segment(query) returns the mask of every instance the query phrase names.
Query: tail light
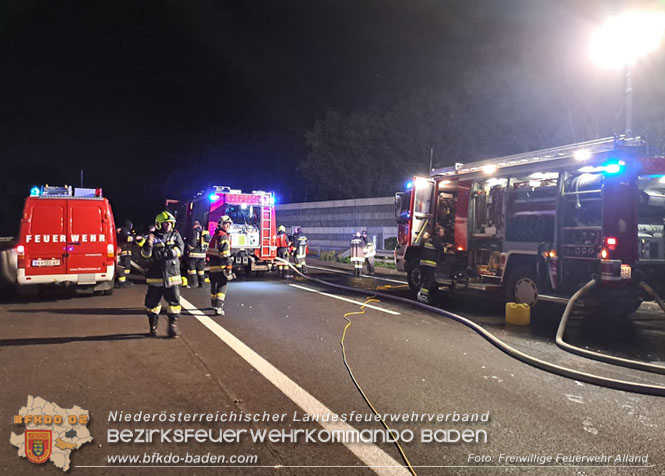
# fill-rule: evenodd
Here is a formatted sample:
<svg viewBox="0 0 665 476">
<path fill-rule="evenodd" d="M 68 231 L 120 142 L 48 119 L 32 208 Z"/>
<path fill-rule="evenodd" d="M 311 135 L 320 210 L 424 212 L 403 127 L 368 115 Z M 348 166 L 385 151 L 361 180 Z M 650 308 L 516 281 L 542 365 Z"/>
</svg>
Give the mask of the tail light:
<svg viewBox="0 0 665 476">
<path fill-rule="evenodd" d="M 600 255 L 602 259 L 607 259 L 609 255 L 609 254 L 608 250 L 605 248 L 603 248 L 600 253 Z"/>
<path fill-rule="evenodd" d="M 464 251 L 464 247 L 462 246 L 458 246 L 457 249 L 457 251 L 461 251 L 460 252 Z"/>
<path fill-rule="evenodd" d="M 112 244 L 107 244 L 107 255 L 109 258 L 113 258 L 115 256 L 115 252 L 114 247 Z"/>
<path fill-rule="evenodd" d="M 613 237 L 607 237 L 605 241 L 606 241 L 607 248 L 609 251 L 613 251 L 616 250 L 616 249 L 618 242 L 617 238 Z"/>
<path fill-rule="evenodd" d="M 25 249 L 24 245 L 18 245 L 16 249 L 18 261 L 18 267 L 21 268 L 25 268 Z"/>
</svg>

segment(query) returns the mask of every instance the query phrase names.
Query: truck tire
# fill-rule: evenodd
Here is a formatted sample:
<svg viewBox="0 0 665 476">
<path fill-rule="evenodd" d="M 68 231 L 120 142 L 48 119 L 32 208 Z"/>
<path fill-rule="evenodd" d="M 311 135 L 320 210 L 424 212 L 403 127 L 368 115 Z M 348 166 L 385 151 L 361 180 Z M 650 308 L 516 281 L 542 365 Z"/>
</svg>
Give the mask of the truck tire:
<svg viewBox="0 0 665 476">
<path fill-rule="evenodd" d="M 419 259 L 413 259 L 408 261 L 406 265 L 407 279 L 410 289 L 415 292 L 419 291 L 422 285 L 423 280 L 422 275 L 419 264 Z"/>
<path fill-rule="evenodd" d="M 532 308 L 536 306 L 538 296 L 541 292 L 543 287 L 535 272 L 531 267 L 525 266 L 514 269 L 509 275 L 506 286 L 506 297 L 509 302 L 523 303 L 528 305 Z"/>
</svg>

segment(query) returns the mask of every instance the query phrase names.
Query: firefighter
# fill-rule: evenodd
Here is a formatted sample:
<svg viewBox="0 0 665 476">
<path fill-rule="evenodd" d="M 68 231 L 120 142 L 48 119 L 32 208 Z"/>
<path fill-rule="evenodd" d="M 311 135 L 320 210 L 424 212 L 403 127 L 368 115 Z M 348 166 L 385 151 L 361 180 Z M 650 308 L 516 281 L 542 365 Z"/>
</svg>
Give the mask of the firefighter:
<svg viewBox="0 0 665 476">
<path fill-rule="evenodd" d="M 127 219 L 122 227 L 117 228 L 117 242 L 120 249 L 117 272 L 117 280 L 116 287 L 126 287 L 131 285 L 131 282 L 127 279 L 130 273 L 131 269 L 132 247 L 135 240 L 135 233 L 133 229 L 133 223 Z"/>
<path fill-rule="evenodd" d="M 291 241 L 286 233 L 286 229 L 284 225 L 280 225 L 278 228 L 277 237 L 277 256 L 283 260 L 288 261 L 289 257 L 289 249 L 291 246 Z M 277 266 L 282 278 L 286 277 L 288 265 L 281 261 L 279 261 Z"/>
<path fill-rule="evenodd" d="M 149 320 L 150 336 L 156 336 L 158 318 L 161 308 L 160 302 L 163 296 L 168 305 L 168 337 L 173 338 L 178 336 L 176 322 L 181 310 L 180 301 L 180 286 L 182 282 L 179 258 L 183 255 L 184 243 L 175 226 L 175 217 L 166 210 L 157 215 L 155 222 L 155 231 L 150 233 L 141 248 L 141 256 L 148 261 L 146 273 L 146 280 L 148 288 L 145 298 L 146 309 Z"/>
<path fill-rule="evenodd" d="M 216 315 L 225 315 L 223 310 L 228 282 L 234 278 L 232 268 L 231 247 L 229 231 L 233 222 L 230 217 L 225 215 L 221 217 L 218 223 L 213 237 L 212 237 L 206 253 L 209 258 L 209 272 L 211 287 L 211 304 Z"/>
<path fill-rule="evenodd" d="M 357 231 L 353 236 L 350 243 L 350 258 L 354 265 L 355 276 L 360 276 L 365 258 L 363 250 L 364 244 L 362 239 L 361 232 Z"/>
<path fill-rule="evenodd" d="M 375 275 L 374 258 L 376 254 L 374 243 L 368 240 L 368 234 L 366 229 L 361 232 L 361 238 L 363 241 L 363 250 L 365 258 L 365 263 L 367 266 L 369 276 L 370 275 Z"/>
<path fill-rule="evenodd" d="M 188 288 L 203 287 L 205 279 L 204 272 L 206 253 L 210 240 L 210 236 L 208 230 L 203 230 L 199 221 L 194 221 L 192 232 L 187 244 L 187 258 Z"/>
<path fill-rule="evenodd" d="M 417 295 L 417 301 L 428 304 L 432 303 L 431 295 L 434 289 L 435 279 L 435 273 L 438 261 L 445 249 L 444 236 L 444 229 L 437 224 L 434 229 L 434 236 L 427 236 L 422 252 L 421 259 L 419 264 L 422 278 L 422 285 L 420 290 Z"/>
<path fill-rule="evenodd" d="M 304 274 L 307 274 L 306 257 L 308 248 L 308 239 L 304 234 L 301 226 L 297 227 L 294 235 L 293 236 L 293 244 L 294 248 L 295 264 L 296 268 Z"/>
</svg>

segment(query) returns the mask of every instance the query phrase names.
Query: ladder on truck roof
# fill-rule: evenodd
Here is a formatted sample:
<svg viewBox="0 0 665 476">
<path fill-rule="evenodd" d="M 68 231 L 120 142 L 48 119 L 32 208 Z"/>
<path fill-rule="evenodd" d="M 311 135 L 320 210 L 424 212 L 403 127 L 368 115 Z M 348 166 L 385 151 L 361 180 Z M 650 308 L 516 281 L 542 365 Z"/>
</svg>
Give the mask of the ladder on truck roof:
<svg viewBox="0 0 665 476">
<path fill-rule="evenodd" d="M 646 144 L 640 137 L 630 138 L 623 136 L 618 136 L 577 143 L 559 147 L 518 154 L 468 163 L 457 163 L 453 166 L 432 169 L 430 176 L 434 177 L 438 176 L 442 177 L 460 175 L 485 171 L 489 172 L 508 167 L 529 165 L 578 157 L 581 161 L 596 154 L 612 151 L 622 147 L 628 147 L 637 148 L 642 147 Z"/>
<path fill-rule="evenodd" d="M 272 206 L 261 206 L 261 257 L 270 256 L 271 252 L 272 228 Z"/>
</svg>

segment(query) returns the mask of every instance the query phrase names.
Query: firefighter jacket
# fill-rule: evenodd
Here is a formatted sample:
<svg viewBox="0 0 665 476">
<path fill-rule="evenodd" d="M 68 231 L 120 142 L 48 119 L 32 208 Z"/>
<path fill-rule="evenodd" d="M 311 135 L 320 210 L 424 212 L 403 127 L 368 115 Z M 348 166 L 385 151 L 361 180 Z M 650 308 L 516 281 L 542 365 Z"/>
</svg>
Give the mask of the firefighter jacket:
<svg viewBox="0 0 665 476">
<path fill-rule="evenodd" d="M 218 228 L 213 236 L 207 249 L 206 254 L 209 258 L 209 269 L 211 273 L 222 272 L 229 268 L 231 268 L 233 263 L 231 255 L 231 246 L 229 234 Z"/>
<path fill-rule="evenodd" d="M 133 230 L 129 228 L 125 227 L 121 227 L 117 233 L 117 242 L 120 249 L 120 256 L 132 256 L 132 247 L 135 239 Z"/>
<path fill-rule="evenodd" d="M 307 251 L 308 240 L 306 236 L 301 233 L 297 233 L 299 234 L 294 235 L 294 240 L 295 256 L 300 259 L 306 257 Z"/>
<path fill-rule="evenodd" d="M 445 248 L 445 244 L 442 239 L 435 236 L 426 239 L 423 249 L 420 262 L 420 266 L 425 266 L 433 268 L 436 268 L 438 262 Z"/>
<path fill-rule="evenodd" d="M 291 244 L 291 243 L 286 232 L 282 231 L 281 231 L 277 233 L 277 247 L 280 248 L 289 248 Z"/>
<path fill-rule="evenodd" d="M 180 273 L 180 263 L 179 259 L 182 255 L 184 247 L 184 243 L 178 231 L 173 230 L 167 233 L 156 231 L 152 233 L 154 240 L 152 244 L 146 239 L 141 249 L 141 256 L 149 261 L 146 272 L 146 281 L 148 285 L 162 287 L 170 287 L 181 285 L 182 281 Z"/>
<path fill-rule="evenodd" d="M 363 250 L 364 243 L 361 237 L 357 236 L 358 237 L 354 236 L 351 240 L 350 245 L 350 258 L 352 262 L 364 262 L 365 257 Z"/>
<path fill-rule="evenodd" d="M 206 252 L 208 248 L 210 240 L 210 236 L 207 230 L 203 230 L 200 226 L 193 229 L 192 234 L 189 239 L 187 246 L 188 256 L 191 258 L 206 258 Z"/>
</svg>

